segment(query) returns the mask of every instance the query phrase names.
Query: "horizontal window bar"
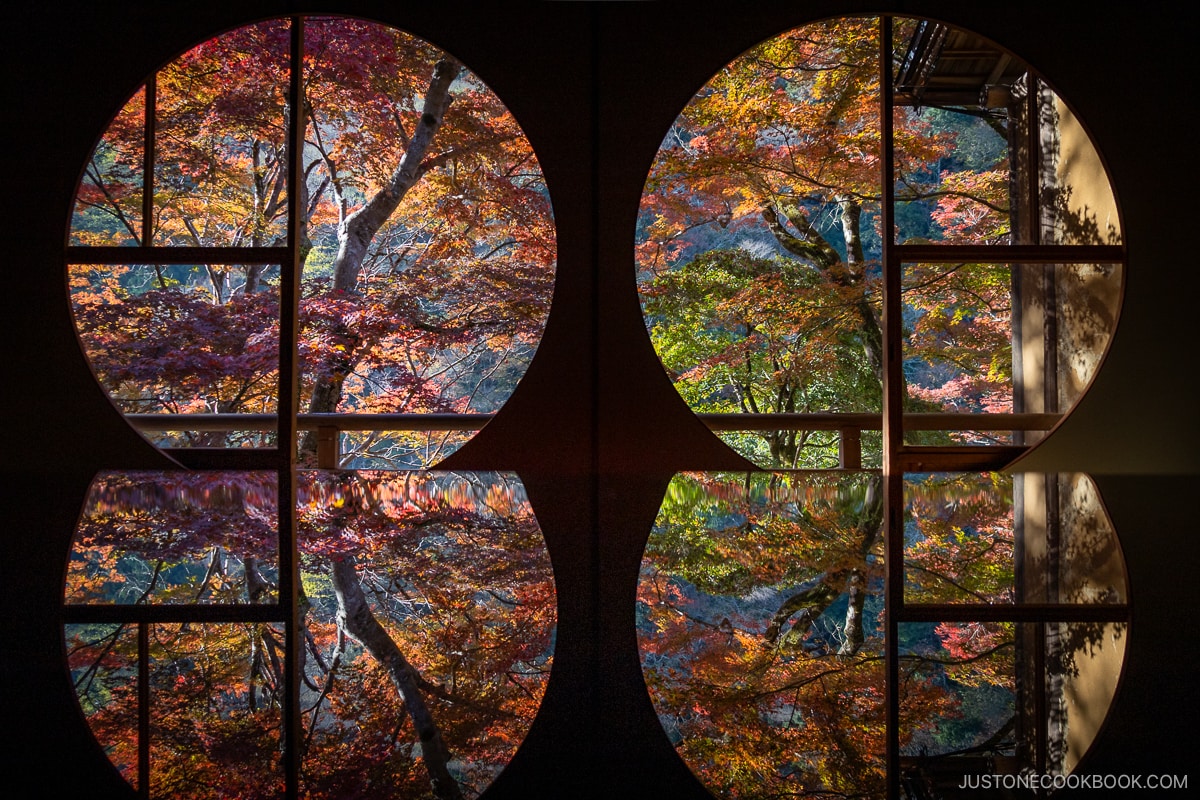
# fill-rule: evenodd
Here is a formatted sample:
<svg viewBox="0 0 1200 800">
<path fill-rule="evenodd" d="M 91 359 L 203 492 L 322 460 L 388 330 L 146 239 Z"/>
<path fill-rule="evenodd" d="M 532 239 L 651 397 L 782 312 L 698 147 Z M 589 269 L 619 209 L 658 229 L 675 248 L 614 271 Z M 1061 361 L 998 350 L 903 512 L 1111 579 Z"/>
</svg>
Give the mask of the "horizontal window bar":
<svg viewBox="0 0 1200 800">
<path fill-rule="evenodd" d="M 277 264 L 290 263 L 291 249 L 284 247 L 206 247 L 72 246 L 67 248 L 66 263 L 79 265 L 98 264 L 142 265 L 147 264 Z"/>
<path fill-rule="evenodd" d="M 465 414 L 447 413 L 347 414 L 298 414 L 297 427 L 302 430 L 333 428 L 344 431 L 410 430 L 426 431 L 478 430 L 493 418 L 494 414 Z M 882 430 L 882 415 L 875 413 L 782 413 L 776 414 L 703 413 L 696 415 L 713 431 L 779 430 Z M 1011 414 L 973 414 L 957 412 L 939 413 L 924 412 L 903 415 L 905 429 L 951 431 L 1009 430 L 1013 431 L 1050 430 L 1062 417 L 1058 414 L 1031 413 Z M 144 431 L 271 431 L 277 428 L 277 416 L 272 414 L 131 414 L 126 417 L 134 427 Z"/>
<path fill-rule="evenodd" d="M 1108 263 L 1123 262 L 1127 254 L 1123 245 L 923 245 L 896 245 L 890 248 L 889 254 L 894 262 L 917 263 L 1022 263 L 1026 264 L 1041 263 Z"/>
<path fill-rule="evenodd" d="M 127 605 L 66 605 L 63 609 L 63 620 L 68 623 L 114 623 L 133 622 L 166 623 L 280 622 L 286 619 L 287 610 L 279 605 L 195 604 L 131 604 Z"/>
<path fill-rule="evenodd" d="M 873 413 L 788 413 L 766 414 L 724 413 L 703 413 L 696 415 L 713 431 L 779 430 L 839 430 L 843 429 L 882 430 L 882 415 Z M 903 414 L 903 427 L 909 430 L 970 431 L 997 430 L 1015 431 L 1050 430 L 1061 418 L 1061 414 L 1031 413 L 1009 414 L 996 413 L 986 414 L 920 412 Z"/>
<path fill-rule="evenodd" d="M 430 431 L 479 430 L 495 415 L 487 414 L 425 413 L 419 414 L 357 414 L 317 413 L 297 415 L 297 427 L 301 430 L 318 430 L 326 427 L 346 431 L 412 430 Z M 273 414 L 131 414 L 125 416 L 135 428 L 145 431 L 274 431 L 277 427 L 277 416 Z"/>
</svg>

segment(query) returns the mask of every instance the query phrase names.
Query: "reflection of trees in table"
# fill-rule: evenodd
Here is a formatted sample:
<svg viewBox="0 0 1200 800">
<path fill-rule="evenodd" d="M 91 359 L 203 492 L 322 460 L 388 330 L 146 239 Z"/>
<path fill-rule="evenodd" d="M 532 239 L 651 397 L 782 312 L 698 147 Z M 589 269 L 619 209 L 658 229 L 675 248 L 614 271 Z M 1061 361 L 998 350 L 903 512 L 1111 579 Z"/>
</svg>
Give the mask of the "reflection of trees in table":
<svg viewBox="0 0 1200 800">
<path fill-rule="evenodd" d="M 885 793 L 886 692 L 881 477 L 876 473 L 683 474 L 672 480 L 646 551 L 639 594 L 639 636 L 645 673 L 660 719 L 686 762 L 715 790 L 744 798 L 770 791 L 817 795 L 833 791 L 879 796 Z M 1040 691 L 1061 697 L 1064 684 L 1113 627 L 1105 622 L 1039 623 L 1062 639 L 1049 640 L 1040 625 L 1001 620 L 901 623 L 895 645 L 901 667 L 897 698 L 901 752 L 930 768 L 931 759 L 983 757 L 1033 758 L 1032 737 L 1048 734 L 1033 721 L 1032 698 Z M 1012 604 L 1019 599 L 1011 476 L 995 474 L 913 476 L 906 486 L 909 508 L 904 565 L 909 603 Z M 1032 659 L 1033 636 L 1042 636 L 1047 684 L 1019 659 Z M 1065 729 L 1050 734 L 1065 743 Z M 1075 547 L 1070 558 L 1088 558 Z M 1076 595 L 1062 602 L 1090 602 Z"/>
<path fill-rule="evenodd" d="M 440 777 L 438 796 L 475 795 L 511 757 L 539 704 L 549 669 L 554 613 L 552 580 L 540 532 L 517 482 L 503 475 L 302 473 L 299 518 L 303 567 L 303 782 L 309 797 L 343 797 L 348 792 L 400 792 L 419 797 Z M 181 618 L 205 619 L 204 605 L 260 602 L 276 597 L 273 476 L 115 475 L 97 482 L 83 523 L 66 593 L 71 604 L 189 604 Z M 277 763 L 284 680 L 282 626 L 271 622 L 190 622 L 148 625 L 151 786 L 155 795 L 204 797 L 239 780 L 243 797 L 272 796 L 281 777 Z M 78 694 L 95 734 L 128 776 L 136 776 L 138 625 L 72 625 L 68 637 Z M 250 621 L 261 606 L 245 606 L 241 616 Z"/>
</svg>

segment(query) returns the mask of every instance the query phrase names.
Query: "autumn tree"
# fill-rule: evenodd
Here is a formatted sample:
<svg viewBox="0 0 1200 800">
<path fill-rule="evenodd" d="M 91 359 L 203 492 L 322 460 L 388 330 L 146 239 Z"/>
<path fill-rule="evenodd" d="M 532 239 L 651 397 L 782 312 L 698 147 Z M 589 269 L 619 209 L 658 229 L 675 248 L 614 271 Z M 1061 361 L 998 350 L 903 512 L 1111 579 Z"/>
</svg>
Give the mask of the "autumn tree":
<svg viewBox="0 0 1200 800">
<path fill-rule="evenodd" d="M 850 18 L 811 24 L 766 41 L 728 65 L 689 103 L 662 144 L 643 197 L 638 254 L 643 304 L 653 340 L 670 376 L 695 410 L 764 413 L 788 411 L 880 411 L 883 356 L 880 285 L 880 109 L 878 20 Z M 951 398 L 968 397 L 973 410 L 1006 410 L 1011 402 L 1008 267 L 960 264 L 956 267 L 912 265 L 905 271 L 907 406 L 915 411 L 952 408 Z M 1004 140 L 970 109 L 929 114 L 897 106 L 893 118 L 898 236 L 901 241 L 1004 241 L 1009 227 L 1006 147 L 978 147 L 975 159 L 955 158 L 955 141 L 964 133 Z M 817 435 L 778 431 L 730 436 L 729 441 L 764 467 L 830 467 L 830 442 Z M 878 449 L 864 457 L 878 464 Z"/>
<path fill-rule="evenodd" d="M 452 57 L 407 34 L 364 21 L 315 17 L 304 20 L 301 110 L 288 107 L 290 25 L 278 20 L 240 28 L 201 44 L 166 66 L 127 104 L 104 135 L 81 182 L 72 232 L 73 244 L 255 248 L 284 245 L 289 213 L 297 219 L 302 270 L 300 365 L 303 410 L 311 412 L 493 411 L 507 398 L 533 352 L 550 300 L 555 250 L 548 200 L 531 146 L 498 98 Z M 360 750 L 403 771 L 377 777 L 380 786 L 432 787 L 439 798 L 477 793 L 519 736 L 503 722 L 471 727 L 457 713 L 466 706 L 520 726 L 537 699 L 546 655 L 547 589 L 506 585 L 505 568 L 531 581 L 536 568 L 488 559 L 476 518 L 431 508 L 419 543 L 491 572 L 471 578 L 401 559 L 372 565 L 373 545 L 401 522 L 372 506 L 352 514 L 302 508 L 329 544 L 306 555 L 319 577 L 307 582 L 305 600 L 324 599 L 325 618 L 311 605 L 303 627 L 312 672 L 311 754 L 344 780 L 373 779 L 361 762 L 317 755 L 327 742 L 339 742 L 331 709 L 354 709 L 381 725 L 373 745 Z M 241 264 L 74 266 L 70 276 L 77 327 L 97 377 L 124 411 L 174 414 L 278 412 L 279 268 L 251 257 Z M 377 431 L 343 437 L 340 466 L 427 467 L 463 442 L 466 436 Z M 250 713 L 280 708 L 282 633 L 267 624 L 246 634 L 245 686 L 232 687 Z M 217 545 L 183 523 L 175 538 L 205 564 L 237 565 L 247 601 L 264 602 L 277 584 L 257 550 Z M 205 602 L 192 569 L 157 551 L 143 558 L 157 566 L 143 591 L 162 594 L 162 574 L 174 575 L 185 602 Z M 294 446 L 255 432 L 186 432 L 158 440 L 163 444 Z M 340 667 L 364 678 L 357 690 L 386 705 L 391 692 L 403 700 L 388 713 L 365 712 L 365 699 L 336 688 Z M 501 645 L 502 625 L 483 611 L 490 605 L 529 611 L 535 620 Z M 290 121 L 299 112 L 304 119 L 303 175 L 288 176 Z M 116 525 L 111 518 L 108 547 L 135 546 L 151 527 Z M 536 527 L 525 519 L 511 551 L 537 557 Z M 445 631 L 435 643 L 429 614 L 411 609 L 437 605 L 432 597 L 454 604 L 438 618 Z M 396 756 L 400 719 L 415 727 L 420 744 Z M 316 437 L 304 434 L 297 444 L 301 463 L 315 466 Z M 485 753 L 451 775 L 457 748 Z M 418 649 L 455 647 L 456 657 L 418 657 Z M 117 574 L 141 568 L 137 559 L 117 563 Z M 153 141 L 152 169 L 143 170 L 147 141 Z M 463 618 L 475 627 L 450 636 Z M 333 796 L 348 789 L 330 777 Z M 340 728 L 345 739 L 366 726 Z M 442 685 L 427 675 L 451 675 Z M 432 582 L 414 589 L 418 575 Z"/>
<path fill-rule="evenodd" d="M 540 171 L 526 138 L 498 98 L 452 58 L 401 32 L 355 20 L 314 18 L 306 21 L 304 92 L 306 131 L 303 175 L 296 185 L 304 262 L 301 357 L 306 411 L 494 411 L 507 397 L 531 356 L 548 308 L 555 254 L 552 221 Z M 118 116 L 97 149 L 79 192 L 73 238 L 79 244 L 118 244 L 142 241 L 162 245 L 255 247 L 281 244 L 290 203 L 286 187 L 288 26 L 279 21 L 239 29 L 200 45 L 164 68 L 155 79 L 154 219 L 147 234 L 140 219 L 143 91 Z M 220 307 L 255 297 L 260 307 L 277 297 L 277 267 L 206 264 L 194 267 L 74 268 L 76 319 L 99 379 L 127 411 L 273 411 L 269 364 L 245 364 L 241 351 L 278 336 L 265 320 L 224 346 L 214 342 L 178 353 L 176 360 L 209 365 L 185 383 L 127 375 L 112 366 L 146 360 L 147 345 L 163 352 L 190 335 L 202 342 L 213 333 L 198 314 L 162 306 L 204 302 Z M 374 466 L 427 466 L 460 444 L 463 437 L 375 433 L 343 438 L 346 465 L 359 458 Z M 306 435 L 299 444 L 304 458 L 313 458 L 316 440 Z M 230 329 L 250 317 L 233 308 Z M 194 435 L 193 443 L 219 443 Z M 164 320 L 155 327 L 142 316 Z"/>
<path fill-rule="evenodd" d="M 727 797 L 798 796 L 886 796 L 883 612 L 883 543 L 879 533 L 879 478 L 869 473 L 794 473 L 682 474 L 673 478 L 646 549 L 639 589 L 639 639 L 643 668 L 659 717 L 682 757 L 709 788 Z M 900 742 L 906 753 L 1003 752 L 1012 748 L 1015 637 L 1012 625 L 944 624 L 905 625 L 901 631 Z M 913 504 L 955 508 L 951 513 L 907 517 L 914 529 L 904 563 L 914 599 L 947 584 L 999 598 L 1012 589 L 1013 561 L 1003 544 L 987 547 L 1009 508 L 1003 488 L 958 477 L 911 483 Z M 965 541 L 956 547 L 945 539 L 951 525 Z"/>
<path fill-rule="evenodd" d="M 305 598 L 302 775 L 304 794 L 315 799 L 354 796 L 427 796 L 432 775 L 450 783 L 434 784 L 436 796 L 476 796 L 507 762 L 533 719 L 548 676 L 554 620 L 554 591 L 544 544 L 519 484 L 509 475 L 431 473 L 305 473 L 301 488 L 300 528 Z M 235 473 L 116 473 L 98 479 L 85 509 L 68 576 L 66 599 L 73 604 L 188 604 L 268 602 L 277 595 L 274 475 Z M 275 797 L 283 690 L 284 634 L 276 623 L 154 625 L 151 629 L 151 780 L 154 796 L 221 797 L 235 774 L 241 797 Z M 77 689 L 92 729 L 123 771 L 136 775 L 137 641 L 131 626 L 80 625 L 69 630 L 68 647 Z"/>
</svg>

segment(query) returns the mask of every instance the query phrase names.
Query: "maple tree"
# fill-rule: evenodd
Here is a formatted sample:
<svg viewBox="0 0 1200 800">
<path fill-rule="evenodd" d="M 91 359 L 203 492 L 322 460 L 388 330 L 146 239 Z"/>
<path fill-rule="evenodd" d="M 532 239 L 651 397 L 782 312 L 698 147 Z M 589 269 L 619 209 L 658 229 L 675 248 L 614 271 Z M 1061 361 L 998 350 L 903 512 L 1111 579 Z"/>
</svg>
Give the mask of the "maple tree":
<svg viewBox="0 0 1200 800">
<path fill-rule="evenodd" d="M 638 253 L 642 298 L 651 337 L 669 375 L 695 410 L 756 412 L 880 411 L 883 355 L 879 250 L 880 156 L 878 19 L 844 18 L 808 25 L 764 42 L 725 67 L 688 104 L 664 140 L 643 194 Z M 909 265 L 904 273 L 906 405 L 911 410 L 1009 411 L 1012 403 L 1009 268 L 1005 265 Z M 1009 233 L 1008 152 L 1001 132 L 968 111 L 927 113 L 898 105 L 894 110 L 897 238 L 905 242 L 1007 242 Z M 761 466 L 825 468 L 836 465 L 834 440 L 815 432 L 770 431 L 727 435 L 726 440 Z M 967 157 L 956 154 L 956 140 L 967 135 L 983 141 Z M 864 455 L 868 464 L 880 463 L 877 438 Z M 913 22 L 899 20 L 898 39 Z M 966 397 L 971 408 L 954 405 Z"/>
<path fill-rule="evenodd" d="M 495 411 L 532 355 L 548 307 L 555 258 L 546 189 L 528 143 L 498 99 L 451 57 L 410 36 L 359 20 L 307 18 L 304 39 L 305 172 L 288 196 L 288 23 L 268 21 L 212 39 L 168 65 L 120 111 L 98 146 L 78 191 L 72 243 L 256 248 L 283 243 L 287 214 L 298 214 L 302 271 L 300 363 L 305 411 Z M 883 367 L 879 265 L 880 146 L 877 20 L 845 19 L 811 25 L 765 43 L 726 68 L 691 103 L 670 133 L 646 187 L 637 253 L 642 299 L 653 342 L 682 395 L 697 411 L 880 411 Z M 511 755 L 536 710 L 550 662 L 554 593 L 536 524 L 510 479 L 328 471 L 303 473 L 300 484 L 304 683 L 301 788 L 306 797 L 478 795 Z M 878 473 L 834 477 L 686 476 L 673 481 L 645 558 L 638 629 L 648 684 L 665 727 L 705 784 L 735 798 L 778 792 L 851 795 L 883 793 L 882 490 Z M 124 412 L 277 412 L 280 267 L 271 264 L 73 265 L 69 274 L 77 328 L 96 375 Z M 274 475 L 107 475 L 83 518 L 68 578 L 69 604 L 276 602 Z M 285 640 L 281 624 L 151 625 L 151 792 L 166 796 L 277 795 Z M 1010 267 L 991 264 L 911 264 L 904 266 L 906 409 L 1002 411 L 1012 407 Z M 898 236 L 903 241 L 1003 243 L 1010 239 L 1008 155 L 1000 122 L 948 111 L 895 109 Z M 902 635 L 901 742 L 908 752 L 1004 748 L 1014 680 L 1014 625 L 908 625 Z M 906 596 L 919 601 L 1011 602 L 1015 591 L 1011 487 L 995 476 L 955 476 L 913 485 L 905 544 Z M 67 632 L 77 691 L 92 729 L 126 777 L 136 780 L 138 645 L 129 625 L 78 625 Z M 465 434 L 343 433 L 341 467 L 427 467 L 465 440 Z M 836 467 L 837 440 L 821 432 L 784 430 L 729 435 L 730 443 L 765 467 Z M 277 445 L 270 432 L 181 432 L 160 444 Z M 145 104 L 154 97 L 153 219 L 142 219 Z M 882 440 L 867 434 L 867 466 L 879 465 Z M 304 463 L 315 460 L 315 437 L 295 442 Z"/>
<path fill-rule="evenodd" d="M 554 230 L 541 172 L 527 139 L 500 100 L 455 59 L 407 33 L 355 19 L 307 17 L 303 33 L 304 172 L 289 183 L 289 21 L 271 20 L 231 31 L 183 53 L 133 96 L 105 132 L 79 184 L 71 244 L 195 248 L 242 248 L 249 256 L 194 264 L 74 264 L 68 269 L 74 315 L 85 351 L 101 384 L 126 413 L 278 413 L 281 270 L 252 251 L 285 244 L 289 213 L 298 220 L 301 275 L 299 364 L 302 410 L 313 412 L 492 412 L 511 394 L 539 339 L 554 281 Z M 303 790 L 307 796 L 475 796 L 511 756 L 538 705 L 549 665 L 554 596 L 539 530 L 511 477 L 304 472 L 297 511 L 304 576 Z M 69 603 L 269 603 L 277 601 L 274 473 L 104 476 L 80 527 L 65 597 Z M 151 789 L 154 795 L 217 797 L 234 785 L 239 796 L 273 796 L 278 790 L 285 640 L 282 625 L 247 624 L 151 626 L 152 696 L 169 687 L 173 701 L 155 701 L 150 739 Z M 93 729 L 128 777 L 133 769 L 136 691 L 123 682 L 137 663 L 136 646 L 122 626 L 76 628 L 69 643 L 82 703 Z M 461 444 L 467 435 L 376 431 L 342 436 L 340 467 L 427 468 Z M 164 445 L 283 446 L 270 430 L 190 431 L 155 437 Z M 315 435 L 296 442 L 301 464 L 315 463 Z"/>
<path fill-rule="evenodd" d="M 304 594 L 304 655 L 302 789 L 306 797 L 425 796 L 439 771 L 451 784 L 434 787 L 436 796 L 476 796 L 512 756 L 538 707 L 549 672 L 555 615 L 553 581 L 539 529 L 516 478 L 502 474 L 305 472 L 300 483 L 300 528 Z M 68 575 L 66 599 L 75 604 L 262 603 L 277 595 L 274 475 L 237 473 L 115 473 L 97 479 L 85 510 Z M 274 797 L 280 785 L 278 754 L 283 682 L 283 633 L 280 624 L 248 623 L 152 625 L 150 636 L 151 783 L 154 796 L 221 797 L 234 784 L 240 797 Z M 127 625 L 76 625 L 68 630 L 68 651 L 82 706 L 98 739 L 127 776 L 136 775 L 137 709 L 137 639 Z"/>
<path fill-rule="evenodd" d="M 795 473 L 681 474 L 672 480 L 645 552 L 639 589 L 639 641 L 644 672 L 660 719 L 680 754 L 709 788 L 729 797 L 848 795 L 879 798 L 886 794 L 883 611 L 883 543 L 879 532 L 880 478 L 876 473 Z M 1009 748 L 1014 695 L 1013 626 L 910 624 L 901 628 L 900 743 L 905 752 L 934 754 L 973 749 L 997 753 Z M 1007 551 L 982 554 L 965 546 L 931 556 L 932 547 L 910 547 L 904 564 L 913 593 L 921 593 L 936 566 L 939 578 L 960 587 L 1011 586 L 1013 563 Z M 1005 526 L 1005 494 L 976 490 L 976 505 L 956 516 L 959 531 L 985 545 Z M 967 496 L 961 476 L 912 481 L 909 492 L 924 502 L 947 504 Z M 932 543 L 945 526 L 945 520 L 913 514 L 911 540 Z"/>
<path fill-rule="evenodd" d="M 543 179 L 528 141 L 499 99 L 453 58 L 402 32 L 357 20 L 308 18 L 304 37 L 305 171 L 296 188 L 303 267 L 300 319 L 303 405 L 308 412 L 494 411 L 513 390 L 541 334 L 553 283 L 555 235 Z M 154 216 L 148 233 L 141 218 L 144 90 L 135 95 L 106 131 L 80 184 L 71 241 L 81 245 L 146 243 L 200 247 L 280 245 L 291 200 L 287 194 L 287 23 L 270 21 L 232 31 L 194 48 L 160 71 L 155 82 Z M 101 382 L 126 412 L 274 411 L 270 344 L 277 340 L 278 268 L 264 264 L 209 264 L 193 266 L 73 267 L 71 274 L 76 321 L 86 350 Z M 462 443 L 462 434 L 370 433 L 343 436 L 344 465 L 429 466 Z M 193 434 L 161 439 L 163 444 L 219 443 Z M 299 445 L 307 458 L 315 455 L 315 438 L 308 434 Z M 180 372 L 163 368 L 166 350 Z M 247 442 L 244 432 L 227 441 Z"/>
</svg>

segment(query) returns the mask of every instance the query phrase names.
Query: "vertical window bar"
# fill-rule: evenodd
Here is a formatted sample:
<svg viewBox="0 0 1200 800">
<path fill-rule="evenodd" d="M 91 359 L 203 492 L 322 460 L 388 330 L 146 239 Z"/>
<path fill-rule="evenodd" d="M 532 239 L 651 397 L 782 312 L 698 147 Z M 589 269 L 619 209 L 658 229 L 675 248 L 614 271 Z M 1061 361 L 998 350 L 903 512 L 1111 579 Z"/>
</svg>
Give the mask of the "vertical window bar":
<svg viewBox="0 0 1200 800">
<path fill-rule="evenodd" d="M 1041 267 L 1042 276 L 1044 327 L 1043 340 L 1044 353 L 1043 364 L 1044 400 L 1043 411 L 1048 412 L 1059 412 L 1058 364 L 1059 360 L 1058 331 L 1058 309 L 1056 285 L 1056 264 L 1046 264 Z"/>
<path fill-rule="evenodd" d="M 137 622 L 138 682 L 138 760 L 137 769 L 138 779 L 137 794 L 143 800 L 148 800 L 150 793 L 150 712 L 149 667 L 149 622 Z"/>
<path fill-rule="evenodd" d="M 138 727 L 137 772 L 138 776 L 137 795 L 144 800 L 148 800 L 150 796 L 150 710 L 149 663 L 149 623 L 140 621 L 137 625 L 137 654 Z M 142 204 L 141 246 L 150 247 L 153 243 L 154 195 L 155 187 L 154 173 L 157 129 L 156 117 L 157 93 L 157 70 L 147 80 L 144 91 L 143 127 Z"/>
<path fill-rule="evenodd" d="M 1057 738 L 1062 735 L 1059 699 L 1063 690 L 1061 626 L 1050 619 L 1044 619 L 1038 623 L 1038 685 L 1034 688 L 1042 705 L 1039 709 L 1036 723 L 1037 737 L 1037 770 L 1039 774 L 1059 773 L 1063 765 L 1057 747 L 1051 748 L 1051 736 Z M 1061 603 L 1060 582 L 1061 540 L 1060 487 L 1058 475 L 1047 475 L 1045 488 L 1046 540 L 1045 596 L 1048 601 Z"/>
<path fill-rule="evenodd" d="M 288 109 L 288 159 L 286 185 L 288 200 L 287 233 L 288 258 L 281 266 L 279 368 L 279 408 L 277 434 L 278 470 L 278 504 L 280 600 L 285 610 L 285 687 L 282 713 L 285 798 L 297 798 L 302 736 L 299 702 L 302 640 L 299 597 L 299 571 L 296 537 L 296 425 L 299 399 L 298 352 L 300 282 L 301 278 L 301 182 L 303 178 L 304 119 L 302 83 L 303 55 L 303 17 L 295 16 L 291 21 Z"/>
<path fill-rule="evenodd" d="M 141 245 L 146 248 L 153 244 L 154 215 L 154 196 L 155 190 L 154 167 L 156 155 L 156 99 L 157 73 L 153 73 L 146 84 L 144 96 L 143 161 L 142 216 Z"/>
<path fill-rule="evenodd" d="M 891 60 L 892 18 L 884 15 L 881 19 L 880 66 L 880 122 L 881 206 L 880 210 L 883 283 L 883 331 L 885 359 L 883 374 L 883 416 L 884 464 L 885 472 L 896 472 L 900 465 L 899 457 L 903 438 L 903 399 L 901 279 L 901 264 L 895 261 L 893 244 L 894 236 L 894 198 L 893 103 L 893 80 Z"/>
<path fill-rule="evenodd" d="M 1047 636 L 1047 625 L 1045 621 L 1040 620 L 1034 623 L 1036 633 L 1034 637 L 1034 664 L 1033 677 L 1034 709 L 1035 719 L 1033 727 L 1034 735 L 1035 771 L 1039 776 L 1047 773 L 1047 749 L 1049 733 L 1048 715 L 1049 709 L 1046 648 L 1048 643 Z"/>
<path fill-rule="evenodd" d="M 1027 101 L 1030 105 L 1031 121 L 1029 128 L 1030 165 L 1031 173 L 1027 182 L 1030 188 L 1031 216 L 1031 227 L 1035 244 L 1055 243 L 1051 211 L 1043 206 L 1041 189 L 1043 177 L 1054 165 L 1044 162 L 1047 154 L 1047 136 L 1053 133 L 1044 128 L 1054 122 L 1055 116 L 1048 104 L 1053 102 L 1053 96 L 1043 81 L 1031 74 Z M 1058 367 L 1058 308 L 1056 288 L 1056 264 L 1043 264 L 1041 270 L 1044 321 L 1043 334 L 1043 411 L 1054 412 L 1059 410 Z"/>
<path fill-rule="evenodd" d="M 1025 128 L 1027 159 L 1026 168 L 1029 174 L 1025 178 L 1026 199 L 1028 210 L 1027 221 L 1029 244 L 1040 245 L 1042 241 L 1041 230 L 1040 189 L 1040 173 L 1041 155 L 1040 136 L 1041 128 L 1039 115 L 1040 111 L 1039 99 L 1041 83 L 1036 74 L 1031 71 L 1026 73 L 1025 115 L 1027 119 Z"/>
<path fill-rule="evenodd" d="M 883 372 L 883 447 L 886 560 L 885 596 L 885 666 L 886 678 L 885 699 L 886 771 L 887 793 L 890 798 L 899 798 L 900 764 L 899 739 L 899 660 L 897 646 L 898 625 L 897 620 L 903 589 L 903 474 L 900 470 L 899 448 L 902 441 L 902 369 L 900 296 L 900 264 L 893 263 L 894 217 L 894 193 L 892 31 L 892 17 L 884 14 L 880 19 L 879 33 L 881 225 L 885 365 Z"/>
</svg>

